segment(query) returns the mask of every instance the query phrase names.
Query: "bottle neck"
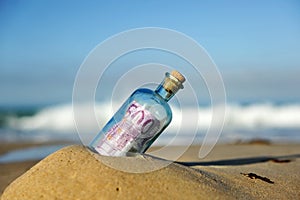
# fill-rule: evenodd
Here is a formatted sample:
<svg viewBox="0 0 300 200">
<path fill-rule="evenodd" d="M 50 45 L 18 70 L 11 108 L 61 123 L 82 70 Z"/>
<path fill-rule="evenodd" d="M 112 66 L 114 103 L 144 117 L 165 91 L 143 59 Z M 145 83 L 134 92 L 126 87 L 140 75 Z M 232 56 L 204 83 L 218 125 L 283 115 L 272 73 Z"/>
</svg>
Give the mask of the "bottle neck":
<svg viewBox="0 0 300 200">
<path fill-rule="evenodd" d="M 155 91 L 158 95 L 162 97 L 164 100 L 168 102 L 175 94 L 178 90 L 183 88 L 182 82 L 181 82 L 176 78 L 169 73 L 166 73 L 166 77 L 165 78 L 162 82 L 157 88 Z"/>
<path fill-rule="evenodd" d="M 168 91 L 164 88 L 162 84 L 161 84 L 156 88 L 155 92 L 160 96 L 166 101 L 168 102 L 174 95 L 175 94 L 171 91 Z"/>
</svg>

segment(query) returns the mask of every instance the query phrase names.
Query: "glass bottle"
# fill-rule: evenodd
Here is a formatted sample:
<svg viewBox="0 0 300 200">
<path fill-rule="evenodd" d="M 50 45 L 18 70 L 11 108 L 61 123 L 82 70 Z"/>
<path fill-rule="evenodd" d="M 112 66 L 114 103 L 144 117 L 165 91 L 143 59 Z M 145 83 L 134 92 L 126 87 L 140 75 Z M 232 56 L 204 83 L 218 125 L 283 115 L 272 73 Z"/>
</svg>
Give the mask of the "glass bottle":
<svg viewBox="0 0 300 200">
<path fill-rule="evenodd" d="M 140 88 L 134 91 L 130 97 L 125 102 L 94 139 L 89 146 L 90 149 L 97 152 L 102 155 L 111 156 L 125 156 L 131 153 L 144 153 L 159 136 L 170 123 L 172 119 L 172 114 L 170 106 L 167 102 L 171 99 L 178 90 L 183 88 L 182 84 L 185 80 L 184 76 L 175 70 L 170 73 L 167 72 L 165 78 L 155 91 L 144 88 Z"/>
</svg>

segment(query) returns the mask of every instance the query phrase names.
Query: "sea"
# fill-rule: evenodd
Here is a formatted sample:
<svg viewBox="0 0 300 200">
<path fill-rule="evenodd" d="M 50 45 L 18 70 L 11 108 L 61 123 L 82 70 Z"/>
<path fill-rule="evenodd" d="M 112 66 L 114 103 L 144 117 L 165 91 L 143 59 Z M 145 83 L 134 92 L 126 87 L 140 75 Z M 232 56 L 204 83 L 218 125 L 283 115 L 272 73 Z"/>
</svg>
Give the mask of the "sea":
<svg viewBox="0 0 300 200">
<path fill-rule="evenodd" d="M 300 103 L 281 103 L 279 104 L 267 102 L 261 103 L 249 103 L 245 104 L 229 103 L 225 106 L 226 110 L 223 123 L 220 123 L 212 129 L 213 112 L 211 106 L 199 106 L 198 108 L 187 106 L 179 108 L 172 106 L 173 115 L 173 119 L 170 125 L 160 136 L 153 145 L 161 146 L 167 144 L 176 137 L 174 145 L 200 144 L 203 142 L 205 137 L 217 137 L 218 142 L 225 142 L 248 141 L 254 139 L 262 139 L 277 143 L 288 142 L 300 142 Z M 33 141 L 38 142 L 61 141 L 61 140 L 79 143 L 88 144 L 98 133 L 105 124 L 112 116 L 114 112 L 109 102 L 97 102 L 94 107 L 94 119 L 90 121 L 88 111 L 88 104 L 84 103 L 76 106 L 80 116 L 74 117 L 74 112 L 72 103 L 57 104 L 44 106 L 32 106 L 22 107 L 18 106 L 0 107 L 0 142 L 16 142 Z M 198 119 L 195 124 L 195 118 Z"/>
<path fill-rule="evenodd" d="M 194 107 L 189 106 L 177 107 L 171 105 L 173 116 L 171 123 L 157 139 L 152 146 L 182 146 L 187 147 L 191 145 L 206 145 L 207 142 L 214 143 L 247 143 L 253 141 L 261 141 L 269 143 L 300 143 L 300 103 L 275 103 L 265 102 L 263 103 L 229 103 L 225 105 L 225 112 L 213 112 L 212 106 L 206 105 Z M 92 104 L 88 103 L 76 104 L 76 113 L 72 103 L 56 104 L 41 106 L 10 106 L 0 107 L 0 142 L 16 143 L 29 142 L 45 143 L 45 145 L 10 151 L 5 154 L 0 155 L 0 163 L 20 162 L 28 160 L 39 160 L 61 148 L 71 143 L 78 144 L 88 145 L 113 115 L 116 109 L 108 102 L 99 102 L 93 105 L 93 114 L 89 113 Z M 218 123 L 214 123 L 214 118 L 222 121 Z M 166 159 L 171 160 L 175 159 L 167 156 Z M 215 110 L 218 110 L 218 105 Z"/>
</svg>

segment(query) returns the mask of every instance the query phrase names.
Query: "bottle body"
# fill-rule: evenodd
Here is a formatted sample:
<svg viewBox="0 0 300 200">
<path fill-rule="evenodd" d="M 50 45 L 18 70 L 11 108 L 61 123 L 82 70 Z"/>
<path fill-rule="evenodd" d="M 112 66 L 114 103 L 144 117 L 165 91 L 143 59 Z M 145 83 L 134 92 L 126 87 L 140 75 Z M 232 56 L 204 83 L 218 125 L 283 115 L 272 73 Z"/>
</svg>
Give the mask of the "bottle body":
<svg viewBox="0 0 300 200">
<path fill-rule="evenodd" d="M 172 114 L 171 109 L 166 100 L 155 91 L 148 89 L 140 88 L 135 91 L 126 101 L 110 120 L 103 128 L 90 145 L 91 149 L 103 155 L 112 156 L 126 156 L 128 152 L 133 153 L 144 153 L 155 140 L 170 123 L 172 118 Z"/>
</svg>

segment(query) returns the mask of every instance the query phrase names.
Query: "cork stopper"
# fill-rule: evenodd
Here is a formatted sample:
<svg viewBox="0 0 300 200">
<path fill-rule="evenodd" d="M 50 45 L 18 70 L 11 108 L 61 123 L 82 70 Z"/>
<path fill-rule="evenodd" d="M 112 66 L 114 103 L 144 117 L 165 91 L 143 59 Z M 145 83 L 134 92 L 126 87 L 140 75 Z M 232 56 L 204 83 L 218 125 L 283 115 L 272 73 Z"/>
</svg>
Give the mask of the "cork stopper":
<svg viewBox="0 0 300 200">
<path fill-rule="evenodd" d="M 163 86 L 167 91 L 170 91 L 175 94 L 179 89 L 183 89 L 183 87 L 182 83 L 185 81 L 185 77 L 179 72 L 175 70 L 174 70 L 170 73 L 166 73 L 166 77 L 164 81 Z"/>
<path fill-rule="evenodd" d="M 185 82 L 186 79 L 185 78 L 181 73 L 176 70 L 173 70 L 171 73 L 171 75 L 177 79 L 178 81 L 182 83 Z"/>
</svg>

